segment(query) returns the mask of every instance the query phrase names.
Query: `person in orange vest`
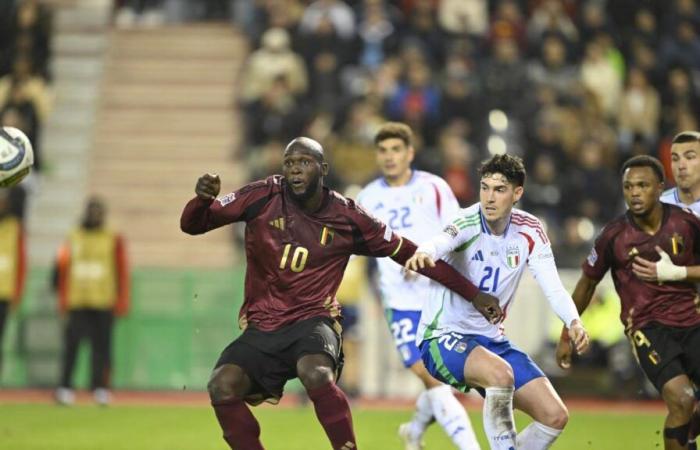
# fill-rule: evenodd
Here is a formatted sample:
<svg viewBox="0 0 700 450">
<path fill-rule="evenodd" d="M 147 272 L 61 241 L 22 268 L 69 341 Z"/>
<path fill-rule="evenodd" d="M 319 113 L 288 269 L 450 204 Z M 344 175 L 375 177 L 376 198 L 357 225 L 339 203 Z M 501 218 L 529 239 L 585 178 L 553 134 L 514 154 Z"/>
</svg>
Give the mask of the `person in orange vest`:
<svg viewBox="0 0 700 450">
<path fill-rule="evenodd" d="M 0 370 L 2 366 L 2 341 L 6 321 L 10 311 L 18 306 L 22 296 L 26 270 L 26 254 L 23 227 L 19 219 L 11 214 L 9 196 L 6 191 L 0 191 Z"/>
<path fill-rule="evenodd" d="M 111 345 L 114 317 L 127 314 L 129 303 L 129 277 L 124 240 L 120 235 L 105 226 L 106 206 L 99 198 L 92 198 L 88 201 L 81 226 L 70 233 L 66 242 L 59 250 L 55 278 L 60 312 L 67 316 L 64 338 L 63 364 L 60 386 L 56 392 L 56 399 L 59 404 L 70 405 L 76 400 L 72 385 L 72 377 L 80 341 L 88 338 L 91 345 L 91 387 L 96 403 L 107 405 L 111 398 L 109 389 L 111 362 Z"/>
</svg>

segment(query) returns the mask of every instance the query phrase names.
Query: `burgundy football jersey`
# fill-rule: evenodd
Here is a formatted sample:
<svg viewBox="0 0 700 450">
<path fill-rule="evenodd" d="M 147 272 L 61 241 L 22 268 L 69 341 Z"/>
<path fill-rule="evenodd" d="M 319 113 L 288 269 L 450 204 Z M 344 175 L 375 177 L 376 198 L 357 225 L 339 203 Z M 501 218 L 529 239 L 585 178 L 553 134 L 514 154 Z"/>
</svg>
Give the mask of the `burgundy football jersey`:
<svg viewBox="0 0 700 450">
<path fill-rule="evenodd" d="M 654 247 L 660 246 L 670 257 L 674 264 L 684 266 L 697 265 L 700 254 L 700 220 L 691 211 L 672 205 L 664 204 L 664 209 L 661 227 L 653 236 L 642 231 L 634 222 L 629 212 L 609 223 L 599 235 L 589 256 L 582 266 L 584 274 L 591 279 L 600 280 L 610 268 L 615 287 L 621 300 L 621 319 L 627 330 L 636 330 L 651 322 L 655 322 L 669 326 L 686 327 L 700 324 L 700 302 L 695 284 L 688 282 L 646 282 L 635 276 L 632 270 L 633 256 L 638 255 L 650 261 L 658 261 L 660 257 Z"/>
<path fill-rule="evenodd" d="M 245 221 L 245 247 L 247 262 L 244 302 L 240 312 L 240 325 L 253 324 L 258 329 L 270 331 L 290 323 L 312 317 L 323 316 L 335 317 L 339 315 L 339 305 L 335 297 L 350 255 L 355 254 L 378 257 L 392 256 L 401 246 L 401 238 L 350 200 L 333 191 L 324 188 L 322 205 L 315 214 L 304 213 L 290 197 L 284 186 L 284 177 L 272 176 L 266 179 L 249 184 L 212 202 L 194 198 L 186 206 L 182 218 L 182 229 L 194 234 L 202 233 L 236 221 Z"/>
</svg>

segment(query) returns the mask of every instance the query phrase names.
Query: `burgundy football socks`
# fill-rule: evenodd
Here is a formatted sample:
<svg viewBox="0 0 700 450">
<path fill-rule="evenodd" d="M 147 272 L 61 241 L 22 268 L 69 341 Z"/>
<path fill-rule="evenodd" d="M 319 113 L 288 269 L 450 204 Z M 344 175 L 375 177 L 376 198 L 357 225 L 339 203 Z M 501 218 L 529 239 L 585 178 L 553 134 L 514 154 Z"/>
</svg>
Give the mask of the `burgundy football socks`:
<svg viewBox="0 0 700 450">
<path fill-rule="evenodd" d="M 352 418 L 348 402 L 344 393 L 334 383 L 330 383 L 321 387 L 307 391 L 310 399 L 313 402 L 318 419 L 325 431 L 331 443 L 334 450 L 357 450 L 357 445 L 353 429 Z"/>
<path fill-rule="evenodd" d="M 233 450 L 265 450 L 260 441 L 260 426 L 250 410 L 243 400 L 228 400 L 211 402 L 223 432 L 224 439 Z"/>
</svg>

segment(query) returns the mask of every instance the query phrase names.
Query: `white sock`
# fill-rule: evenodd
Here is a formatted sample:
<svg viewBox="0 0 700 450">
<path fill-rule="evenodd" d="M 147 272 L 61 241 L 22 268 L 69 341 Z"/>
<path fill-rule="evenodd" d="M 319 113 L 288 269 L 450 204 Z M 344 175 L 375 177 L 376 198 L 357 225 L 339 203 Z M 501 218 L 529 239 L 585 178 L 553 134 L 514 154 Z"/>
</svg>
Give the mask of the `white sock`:
<svg viewBox="0 0 700 450">
<path fill-rule="evenodd" d="M 430 397 L 427 391 L 422 391 L 418 397 L 416 403 L 416 409 L 411 422 L 411 434 L 415 439 L 419 439 L 425 431 L 427 427 L 433 420 L 433 411 Z"/>
<path fill-rule="evenodd" d="M 432 405 L 432 411 L 435 418 L 445 431 L 455 445 L 461 450 L 479 450 L 479 445 L 475 435 L 469 418 L 463 406 L 455 397 L 449 385 L 443 385 L 432 388 L 427 391 Z"/>
<path fill-rule="evenodd" d="M 563 430 L 556 429 L 545 425 L 535 421 L 526 427 L 522 432 L 517 435 L 517 446 L 518 450 L 542 450 L 550 448 L 550 447 L 559 436 Z"/>
<path fill-rule="evenodd" d="M 483 409 L 483 423 L 485 432 L 492 450 L 512 450 L 516 448 L 515 441 L 516 433 L 512 407 L 514 387 L 490 387 L 485 389 L 486 394 Z"/>
</svg>

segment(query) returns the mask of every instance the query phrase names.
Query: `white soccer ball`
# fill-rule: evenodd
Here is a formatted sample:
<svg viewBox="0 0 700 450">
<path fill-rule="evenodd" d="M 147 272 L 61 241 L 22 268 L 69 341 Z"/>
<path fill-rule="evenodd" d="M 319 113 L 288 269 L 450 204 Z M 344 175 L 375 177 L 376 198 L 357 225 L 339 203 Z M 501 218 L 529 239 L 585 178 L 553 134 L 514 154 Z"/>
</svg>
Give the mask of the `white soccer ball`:
<svg viewBox="0 0 700 450">
<path fill-rule="evenodd" d="M 0 127 L 0 188 L 4 188 L 14 186 L 29 174 L 34 161 L 34 157 L 32 145 L 28 138 L 21 130 L 11 127 Z"/>
</svg>

